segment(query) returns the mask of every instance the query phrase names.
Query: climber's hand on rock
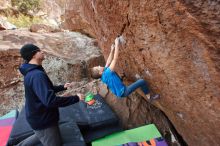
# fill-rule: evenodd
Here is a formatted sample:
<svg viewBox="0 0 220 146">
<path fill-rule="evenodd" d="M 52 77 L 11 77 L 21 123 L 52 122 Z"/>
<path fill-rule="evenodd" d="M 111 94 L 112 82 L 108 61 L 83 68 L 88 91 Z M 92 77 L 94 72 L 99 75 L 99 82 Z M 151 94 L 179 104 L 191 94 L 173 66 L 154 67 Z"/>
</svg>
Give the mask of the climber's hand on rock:
<svg viewBox="0 0 220 146">
<path fill-rule="evenodd" d="M 111 51 L 113 51 L 115 47 L 115 45 L 113 43 L 111 46 Z"/>
<path fill-rule="evenodd" d="M 73 96 L 71 94 L 67 92 L 67 93 L 62 94 L 62 97 L 66 97 Z"/>
<path fill-rule="evenodd" d="M 77 93 L 77 95 L 79 98 L 79 99 L 84 101 L 85 97 L 83 94 L 79 93 Z"/>
<path fill-rule="evenodd" d="M 73 86 L 72 85 L 71 83 L 65 83 L 64 86 L 65 89 L 67 89 Z"/>
</svg>

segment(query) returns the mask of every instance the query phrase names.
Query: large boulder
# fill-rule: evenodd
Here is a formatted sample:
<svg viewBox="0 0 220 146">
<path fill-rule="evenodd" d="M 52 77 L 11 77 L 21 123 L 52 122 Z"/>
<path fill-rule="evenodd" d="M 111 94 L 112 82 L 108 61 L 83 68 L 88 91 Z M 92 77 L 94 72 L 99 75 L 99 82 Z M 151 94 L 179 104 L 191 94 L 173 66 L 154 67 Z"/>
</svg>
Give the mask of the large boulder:
<svg viewBox="0 0 220 146">
<path fill-rule="evenodd" d="M 153 91 L 160 93 L 162 98 L 153 104 L 166 114 L 188 145 L 215 145 L 220 142 L 220 115 L 220 59 L 219 37 L 220 23 L 219 11 L 220 6 L 218 1 L 211 0 L 206 2 L 197 0 L 193 1 L 183 0 L 179 1 L 157 0 L 145 1 L 137 0 L 133 1 L 125 0 L 121 1 L 113 0 L 109 1 L 95 0 L 85 0 L 81 2 L 81 7 L 75 10 L 77 14 L 80 9 L 80 14 L 85 21 L 89 24 L 102 49 L 105 59 L 108 55 L 110 46 L 117 35 L 122 35 L 126 41 L 126 44 L 120 48 L 120 53 L 116 71 L 124 76 L 125 79 L 134 81 L 135 76 L 139 76 L 149 81 Z M 128 105 L 120 104 L 118 108 L 122 109 Z M 136 112 L 143 109 L 139 108 Z"/>
</svg>

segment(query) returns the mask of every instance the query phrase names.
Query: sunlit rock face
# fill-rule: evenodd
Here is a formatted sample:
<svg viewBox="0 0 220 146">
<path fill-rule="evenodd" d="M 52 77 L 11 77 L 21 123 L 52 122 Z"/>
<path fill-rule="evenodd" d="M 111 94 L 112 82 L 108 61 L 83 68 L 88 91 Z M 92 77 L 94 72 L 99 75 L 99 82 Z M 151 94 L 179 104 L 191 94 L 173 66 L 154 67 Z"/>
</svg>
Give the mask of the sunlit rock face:
<svg viewBox="0 0 220 146">
<path fill-rule="evenodd" d="M 42 0 L 44 1 L 40 1 L 41 9 L 37 14 L 38 15 L 43 16 L 41 17 L 48 20 L 46 21 L 48 21 L 50 25 L 57 26 L 59 26 L 62 20 L 61 19 L 61 15 L 64 13 L 65 9 L 65 1 L 67 0 Z"/>
<path fill-rule="evenodd" d="M 1 17 L 0 15 L 0 31 L 3 30 L 17 29 L 16 28 L 16 26 L 7 21 L 8 20 L 4 17 Z"/>
<path fill-rule="evenodd" d="M 215 145 L 220 142 L 220 113 L 220 50 L 219 46 L 220 16 L 219 2 L 213 0 L 205 1 L 171 0 L 173 1 L 163 0 L 153 0 L 149 1 L 137 0 L 133 1 L 125 0 L 121 1 L 111 0 L 107 1 L 99 0 L 83 0 L 77 12 L 80 10 L 80 14 L 89 24 L 102 49 L 105 58 L 107 58 L 112 43 L 117 35 L 123 35 L 127 43 L 120 48 L 120 52 L 117 70 L 116 71 L 124 76 L 124 80 L 130 80 L 134 81 L 135 76 L 140 76 L 148 81 L 153 91 L 161 94 L 162 99 L 154 104 L 166 114 L 186 142 L 190 145 Z"/>
<path fill-rule="evenodd" d="M 89 80 L 89 68 L 96 65 L 104 64 L 104 59 L 97 44 L 96 40 L 87 37 L 79 33 L 69 32 L 47 33 L 33 33 L 22 29 L 17 30 L 6 30 L 0 32 L 0 73 L 1 74 L 0 79 L 0 115 L 6 113 L 12 109 L 17 107 L 20 108 L 24 103 L 23 78 L 18 69 L 23 62 L 23 61 L 20 55 L 19 50 L 24 44 L 28 43 L 32 43 L 38 46 L 45 52 L 46 58 L 43 63 L 43 66 L 54 84 L 63 84 L 67 82 L 73 82 L 85 80 Z"/>
<path fill-rule="evenodd" d="M 89 22 L 85 19 L 83 13 L 82 14 L 83 6 L 83 1 L 79 0 L 66 0 L 66 4 L 64 8 L 65 10 L 61 17 L 62 21 L 60 28 L 61 26 L 61 28 L 79 32 L 84 33 L 90 36 L 94 36 L 95 33 L 93 28 L 91 27 Z"/>
<path fill-rule="evenodd" d="M 0 0 L 0 10 L 11 6 L 11 0 Z"/>
</svg>

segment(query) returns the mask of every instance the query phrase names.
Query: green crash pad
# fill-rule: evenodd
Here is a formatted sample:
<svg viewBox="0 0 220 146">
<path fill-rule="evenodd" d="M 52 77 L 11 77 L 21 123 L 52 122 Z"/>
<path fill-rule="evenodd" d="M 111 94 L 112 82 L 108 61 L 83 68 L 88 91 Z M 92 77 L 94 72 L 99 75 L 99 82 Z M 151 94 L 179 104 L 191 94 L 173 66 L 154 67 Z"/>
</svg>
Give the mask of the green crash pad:
<svg viewBox="0 0 220 146">
<path fill-rule="evenodd" d="M 106 144 L 114 145 L 118 145 L 123 144 L 130 142 L 138 142 L 148 140 L 155 138 L 161 137 L 161 135 L 158 130 L 154 124 L 149 124 L 151 125 L 147 125 L 133 129 L 128 130 L 120 132 L 115 133 L 107 136 L 103 138 L 96 140 L 92 142 L 92 146 L 102 146 Z"/>
</svg>

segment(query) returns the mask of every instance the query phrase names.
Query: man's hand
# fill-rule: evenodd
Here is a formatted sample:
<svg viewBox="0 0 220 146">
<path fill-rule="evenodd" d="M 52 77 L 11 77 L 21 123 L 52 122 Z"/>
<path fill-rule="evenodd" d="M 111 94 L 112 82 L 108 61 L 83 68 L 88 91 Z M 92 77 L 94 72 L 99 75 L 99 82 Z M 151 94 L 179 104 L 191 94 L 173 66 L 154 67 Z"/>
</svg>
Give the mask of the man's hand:
<svg viewBox="0 0 220 146">
<path fill-rule="evenodd" d="M 65 83 L 64 86 L 65 90 L 66 89 L 73 86 L 72 85 L 71 83 Z"/>
<path fill-rule="evenodd" d="M 84 101 L 85 97 L 83 94 L 79 93 L 77 93 L 77 95 L 79 98 L 79 99 Z"/>
<path fill-rule="evenodd" d="M 64 97 L 68 97 L 73 95 L 68 92 L 65 93 L 60 96 Z"/>
</svg>

